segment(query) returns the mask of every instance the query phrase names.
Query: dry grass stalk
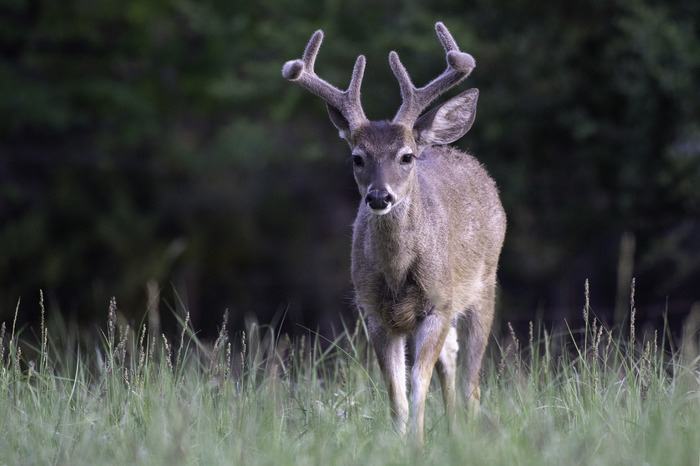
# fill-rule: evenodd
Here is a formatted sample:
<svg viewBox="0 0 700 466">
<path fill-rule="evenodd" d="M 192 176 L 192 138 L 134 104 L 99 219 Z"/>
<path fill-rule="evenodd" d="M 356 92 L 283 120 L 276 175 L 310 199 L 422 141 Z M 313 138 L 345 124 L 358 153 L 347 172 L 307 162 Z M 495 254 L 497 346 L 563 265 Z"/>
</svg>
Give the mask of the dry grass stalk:
<svg viewBox="0 0 700 466">
<path fill-rule="evenodd" d="M 544 328 L 544 336 L 545 358 L 545 368 L 549 368 L 551 363 L 550 344 L 550 337 L 548 332 L 546 328 Z"/>
<path fill-rule="evenodd" d="M 612 332 L 609 330 L 607 330 L 607 342 L 605 350 L 603 356 L 603 367 L 605 370 L 608 366 L 608 361 L 610 353 L 610 349 L 613 341 Z"/>
<path fill-rule="evenodd" d="M 9 347 L 10 351 L 12 351 L 14 341 L 16 325 L 18 314 L 18 312 L 21 300 L 19 298 L 17 303 L 14 317 L 13 322 L 11 335 L 8 348 Z M 10 357 L 12 356 L 7 356 Z"/>
</svg>

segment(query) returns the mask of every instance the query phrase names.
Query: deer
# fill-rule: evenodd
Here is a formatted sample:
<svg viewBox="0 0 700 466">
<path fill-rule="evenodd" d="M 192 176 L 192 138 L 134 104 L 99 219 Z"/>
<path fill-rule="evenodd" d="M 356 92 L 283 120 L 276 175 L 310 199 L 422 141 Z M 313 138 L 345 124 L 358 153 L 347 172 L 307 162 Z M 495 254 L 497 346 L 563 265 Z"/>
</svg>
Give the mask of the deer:
<svg viewBox="0 0 700 466">
<path fill-rule="evenodd" d="M 450 145 L 466 134 L 474 122 L 479 91 L 469 89 L 423 113 L 438 97 L 464 80 L 477 65 L 470 54 L 460 51 L 454 38 L 441 21 L 434 28 L 446 54 L 447 67 L 443 73 L 420 89 L 415 86 L 396 52 L 390 51 L 389 63 L 399 85 L 402 102 L 393 120 L 368 121 L 361 104 L 360 91 L 366 60 L 362 54 L 356 59 L 348 89 L 343 91 L 316 75 L 314 66 L 324 35 L 320 29 L 312 34 L 301 59 L 285 62 L 282 71 L 283 77 L 300 85 L 326 102 L 330 120 L 349 145 L 354 176 L 361 198 L 353 229 L 351 257 L 351 274 L 357 307 L 367 323 L 369 337 L 388 392 L 392 423 L 400 435 L 405 435 L 409 416 L 407 389 L 407 355 L 412 357 L 410 372 L 411 402 L 411 435 L 416 446 L 423 447 L 426 397 L 434 369 L 439 379 L 448 429 L 454 430 L 456 418 L 457 353 L 462 342 L 460 386 L 468 412 L 477 412 L 480 400 L 479 374 L 494 316 L 497 266 L 506 231 L 506 218 L 495 181 L 474 157 Z"/>
</svg>

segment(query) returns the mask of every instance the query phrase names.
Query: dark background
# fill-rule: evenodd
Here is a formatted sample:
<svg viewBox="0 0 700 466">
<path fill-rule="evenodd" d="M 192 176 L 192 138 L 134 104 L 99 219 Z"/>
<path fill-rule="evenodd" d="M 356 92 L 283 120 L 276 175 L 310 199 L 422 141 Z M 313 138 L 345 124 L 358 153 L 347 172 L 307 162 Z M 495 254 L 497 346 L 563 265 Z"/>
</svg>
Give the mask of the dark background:
<svg viewBox="0 0 700 466">
<path fill-rule="evenodd" d="M 400 104 L 398 86 L 387 63 L 388 52 L 396 49 L 417 84 L 422 85 L 444 70 L 444 54 L 432 26 L 442 19 L 462 49 L 477 58 L 477 69 L 453 94 L 473 86 L 481 90 L 474 128 L 456 145 L 477 155 L 499 184 L 509 223 L 499 276 L 501 321 L 578 321 L 584 301 L 584 280 L 590 281 L 592 311 L 611 324 L 627 316 L 631 277 L 636 277 L 637 318 L 658 326 L 664 313 L 677 326 L 700 301 L 700 1 L 604 0 L 557 2 L 436 0 L 429 5 L 419 1 L 123 0 L 0 0 L 0 320 L 11 320 L 20 297 L 20 322 L 38 318 L 40 288 L 51 312 L 59 312 L 87 326 L 105 322 L 109 298 L 115 295 L 121 313 L 138 323 L 147 312 L 147 282 L 160 292 L 160 310 L 166 329 L 174 312 L 189 309 L 196 330 L 213 335 L 226 308 L 236 329 L 249 313 L 265 324 L 284 314 L 284 331 L 338 328 L 341 314 L 354 321 L 349 274 L 350 227 L 358 201 L 346 147 L 327 118 L 323 102 L 280 76 L 284 61 L 300 57 L 312 32 L 321 27 L 326 35 L 315 69 L 338 87 L 346 87 L 357 54 L 368 58 L 362 101 L 369 119 L 391 118 Z"/>
</svg>

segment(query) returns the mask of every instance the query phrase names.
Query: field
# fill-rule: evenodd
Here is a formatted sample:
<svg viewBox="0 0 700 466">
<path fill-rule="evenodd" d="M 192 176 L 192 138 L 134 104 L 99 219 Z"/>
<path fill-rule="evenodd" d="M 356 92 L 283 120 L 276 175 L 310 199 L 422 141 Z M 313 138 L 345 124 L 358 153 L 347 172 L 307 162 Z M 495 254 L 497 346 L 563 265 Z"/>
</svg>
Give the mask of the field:
<svg viewBox="0 0 700 466">
<path fill-rule="evenodd" d="M 0 328 L 0 464 L 321 464 L 325 465 L 370 464 L 523 464 L 544 465 L 579 464 L 700 465 L 700 365 L 696 333 L 687 335 L 681 348 L 672 345 L 663 329 L 642 336 L 635 330 L 634 309 L 624 329 L 607 330 L 584 308 L 585 328 L 550 334 L 542 325 L 531 325 L 528 337 L 507 336 L 485 361 L 482 376 L 482 405 L 479 415 L 468 417 L 462 409 L 455 431 L 448 434 L 439 389 L 434 385 L 428 397 L 425 451 L 417 452 L 391 429 L 386 393 L 361 320 L 348 326 L 331 341 L 310 331 L 295 342 L 253 322 L 229 340 L 224 317 L 219 338 L 214 342 L 200 341 L 192 332 L 187 314 L 181 320 L 182 333 L 175 340 L 147 331 L 146 325 L 133 329 L 119 320 L 115 301 L 107 309 L 104 329 L 90 338 L 45 310 L 40 330 L 18 329 L 9 321 Z"/>
</svg>

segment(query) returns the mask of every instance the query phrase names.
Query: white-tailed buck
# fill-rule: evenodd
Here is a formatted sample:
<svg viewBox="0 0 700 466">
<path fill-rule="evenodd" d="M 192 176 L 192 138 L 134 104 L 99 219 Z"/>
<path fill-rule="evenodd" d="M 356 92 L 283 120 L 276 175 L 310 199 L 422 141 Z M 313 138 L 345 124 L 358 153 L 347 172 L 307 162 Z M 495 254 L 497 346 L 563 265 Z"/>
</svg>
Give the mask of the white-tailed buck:
<svg viewBox="0 0 700 466">
<path fill-rule="evenodd" d="M 444 73 L 422 88 L 416 88 L 395 51 L 389 54 L 390 65 L 399 83 L 403 102 L 392 121 L 368 121 L 360 104 L 360 88 L 365 66 L 364 55 L 357 58 L 348 90 L 342 91 L 315 75 L 314 63 L 323 38 L 321 30 L 313 33 L 301 60 L 288 61 L 281 72 L 285 78 L 298 83 L 326 101 L 330 119 L 350 145 L 355 178 L 362 198 L 354 226 L 352 250 L 352 274 L 358 306 L 369 324 L 370 335 L 388 390 L 394 424 L 401 433 L 405 433 L 409 410 L 406 388 L 406 346 L 413 351 L 411 375 L 412 402 L 411 429 L 417 446 L 423 443 L 425 401 L 433 369 L 437 370 L 449 425 L 455 421 L 458 332 L 465 351 L 461 387 L 469 407 L 479 406 L 479 372 L 493 318 L 497 265 L 505 233 L 506 221 L 496 185 L 479 162 L 472 156 L 446 145 L 458 140 L 470 129 L 475 118 L 478 89 L 469 89 L 420 116 L 432 101 L 467 77 L 476 65 L 471 55 L 462 52 L 443 23 L 436 23 L 436 32 L 446 52 L 447 68 Z"/>
</svg>

